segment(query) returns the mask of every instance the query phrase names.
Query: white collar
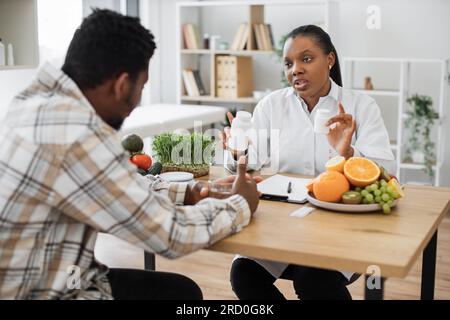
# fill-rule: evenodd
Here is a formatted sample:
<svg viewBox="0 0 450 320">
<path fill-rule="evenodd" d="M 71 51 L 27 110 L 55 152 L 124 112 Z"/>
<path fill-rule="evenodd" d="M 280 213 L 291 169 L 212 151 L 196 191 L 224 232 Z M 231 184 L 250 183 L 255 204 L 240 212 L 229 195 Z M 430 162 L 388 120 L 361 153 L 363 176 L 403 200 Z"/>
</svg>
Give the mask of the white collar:
<svg viewBox="0 0 450 320">
<path fill-rule="evenodd" d="M 334 99 L 336 101 L 338 101 L 339 97 L 339 89 L 343 88 L 339 86 L 330 78 L 329 78 L 331 82 L 331 86 L 329 91 L 327 95 L 319 98 L 319 101 L 328 97 L 330 97 Z M 293 95 L 297 96 L 294 88 L 292 87 L 288 87 L 285 93 L 285 97 L 287 97 L 291 95 Z M 298 96 L 298 97 L 302 102 L 303 100 L 302 98 Z"/>
</svg>

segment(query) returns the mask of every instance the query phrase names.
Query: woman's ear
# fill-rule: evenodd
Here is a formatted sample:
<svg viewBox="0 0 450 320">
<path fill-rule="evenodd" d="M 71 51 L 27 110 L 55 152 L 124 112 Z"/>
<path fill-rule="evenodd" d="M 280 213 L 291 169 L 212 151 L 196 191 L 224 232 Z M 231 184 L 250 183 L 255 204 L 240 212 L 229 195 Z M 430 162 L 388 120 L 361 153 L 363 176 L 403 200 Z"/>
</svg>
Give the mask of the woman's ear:
<svg viewBox="0 0 450 320">
<path fill-rule="evenodd" d="M 125 97 L 129 97 L 130 83 L 130 79 L 129 74 L 124 72 L 119 75 L 114 84 L 114 95 L 116 100 L 121 100 Z"/>
<path fill-rule="evenodd" d="M 328 67 L 330 71 L 332 67 L 333 67 L 335 63 L 336 57 L 334 53 L 335 52 L 330 52 L 327 57 Z"/>
</svg>

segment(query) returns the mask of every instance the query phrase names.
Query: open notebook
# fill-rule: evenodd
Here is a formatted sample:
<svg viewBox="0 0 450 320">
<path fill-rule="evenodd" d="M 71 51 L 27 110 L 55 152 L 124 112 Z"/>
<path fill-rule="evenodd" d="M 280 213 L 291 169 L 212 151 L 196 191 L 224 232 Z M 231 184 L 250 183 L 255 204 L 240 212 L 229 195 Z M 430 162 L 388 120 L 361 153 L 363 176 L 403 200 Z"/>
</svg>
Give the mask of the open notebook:
<svg viewBox="0 0 450 320">
<path fill-rule="evenodd" d="M 258 189 L 262 194 L 261 199 L 267 200 L 284 201 L 294 203 L 307 203 L 306 197 L 307 193 L 306 184 L 312 180 L 310 179 L 305 179 L 289 177 L 278 174 L 264 180 L 257 185 Z M 288 193 L 288 187 L 290 181 L 291 183 L 291 191 L 292 192 Z"/>
</svg>

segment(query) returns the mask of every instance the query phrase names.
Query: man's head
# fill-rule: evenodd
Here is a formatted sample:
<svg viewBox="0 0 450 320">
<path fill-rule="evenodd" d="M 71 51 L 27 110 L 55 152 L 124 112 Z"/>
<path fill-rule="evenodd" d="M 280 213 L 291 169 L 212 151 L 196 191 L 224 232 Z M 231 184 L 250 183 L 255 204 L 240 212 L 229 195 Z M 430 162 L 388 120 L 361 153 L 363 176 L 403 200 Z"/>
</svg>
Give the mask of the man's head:
<svg viewBox="0 0 450 320">
<path fill-rule="evenodd" d="M 70 44 L 62 70 L 75 82 L 103 120 L 117 130 L 121 127 L 123 121 L 140 101 L 143 88 L 148 79 L 148 73 L 149 61 L 153 54 L 156 47 L 153 35 L 139 23 L 139 19 L 122 15 L 113 11 L 96 9 L 91 15 L 84 19 L 81 25 L 76 31 Z"/>
</svg>

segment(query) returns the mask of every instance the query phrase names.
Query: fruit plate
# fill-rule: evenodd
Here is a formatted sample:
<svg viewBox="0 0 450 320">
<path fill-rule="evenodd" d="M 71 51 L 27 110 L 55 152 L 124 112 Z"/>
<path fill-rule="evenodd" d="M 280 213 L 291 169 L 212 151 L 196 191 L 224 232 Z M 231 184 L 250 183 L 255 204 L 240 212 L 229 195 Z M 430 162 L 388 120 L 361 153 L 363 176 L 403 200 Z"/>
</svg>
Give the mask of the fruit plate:
<svg viewBox="0 0 450 320">
<path fill-rule="evenodd" d="M 335 203 L 322 201 L 318 200 L 313 196 L 309 192 L 306 197 L 309 202 L 315 206 L 325 209 L 334 211 L 347 212 L 352 212 L 350 213 L 359 212 L 366 212 L 383 211 L 379 204 L 351 204 Z M 398 199 L 395 199 L 390 207 L 394 207 L 398 204 Z"/>
</svg>

